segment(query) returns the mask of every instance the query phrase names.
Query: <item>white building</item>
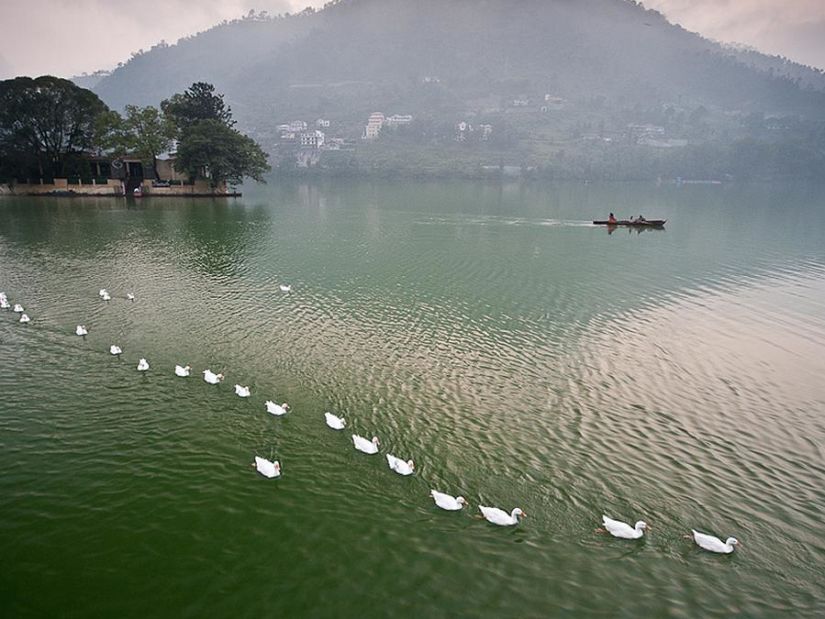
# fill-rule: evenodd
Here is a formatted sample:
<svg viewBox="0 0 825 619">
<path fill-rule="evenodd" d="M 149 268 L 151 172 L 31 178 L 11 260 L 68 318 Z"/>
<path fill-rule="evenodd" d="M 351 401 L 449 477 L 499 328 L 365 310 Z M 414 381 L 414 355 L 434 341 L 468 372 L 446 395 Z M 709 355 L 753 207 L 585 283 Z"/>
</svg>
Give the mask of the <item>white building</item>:
<svg viewBox="0 0 825 619">
<path fill-rule="evenodd" d="M 311 148 L 316 149 L 320 148 L 324 145 L 325 137 L 324 131 L 316 130 L 305 132 L 300 133 L 300 145 L 304 148 Z"/>
<path fill-rule="evenodd" d="M 389 127 L 396 127 L 401 125 L 405 125 L 411 123 L 413 119 L 412 115 L 396 115 L 398 114 L 387 117 L 385 120 L 385 124 Z"/>
<path fill-rule="evenodd" d="M 316 120 L 316 126 L 322 128 L 329 128 L 331 124 L 331 121 L 326 119 L 320 119 L 320 118 Z"/>
<path fill-rule="evenodd" d="M 365 129 L 364 139 L 370 140 L 378 137 L 385 121 L 384 113 L 376 112 L 371 114 Z"/>
</svg>

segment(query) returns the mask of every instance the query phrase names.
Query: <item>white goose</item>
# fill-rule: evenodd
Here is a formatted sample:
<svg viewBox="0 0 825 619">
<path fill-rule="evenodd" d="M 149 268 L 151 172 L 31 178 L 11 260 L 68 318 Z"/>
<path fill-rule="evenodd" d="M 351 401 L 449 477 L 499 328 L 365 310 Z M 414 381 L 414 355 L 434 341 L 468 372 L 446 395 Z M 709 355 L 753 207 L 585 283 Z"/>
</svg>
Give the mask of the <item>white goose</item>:
<svg viewBox="0 0 825 619">
<path fill-rule="evenodd" d="M 19 320 L 20 323 L 26 323 L 30 322 L 31 319 L 30 318 L 26 313 L 22 313 Z"/>
<path fill-rule="evenodd" d="M 119 346 L 115 345 L 111 345 L 110 348 L 110 354 L 114 355 L 118 355 L 122 354 L 122 350 Z"/>
<path fill-rule="evenodd" d="M 85 336 L 89 333 L 86 327 L 81 325 L 78 325 L 75 332 L 77 336 Z"/>
<path fill-rule="evenodd" d="M 271 401 L 266 401 L 265 405 L 267 412 L 273 415 L 280 416 L 285 415 L 289 409 L 289 405 L 285 402 L 279 405 Z"/>
<path fill-rule="evenodd" d="M 146 359 L 145 358 L 141 358 L 137 366 L 137 370 L 143 372 L 148 371 L 150 367 Z"/>
<path fill-rule="evenodd" d="M 107 290 L 108 289 L 102 288 L 99 291 L 99 296 L 102 297 L 109 294 Z"/>
<path fill-rule="evenodd" d="M 135 295 L 132 293 L 127 293 L 126 296 L 127 300 L 134 301 L 135 299 Z"/>
<path fill-rule="evenodd" d="M 215 385 L 220 383 L 224 378 L 223 374 L 221 373 L 216 374 L 207 369 L 203 371 L 204 382 Z"/>
<path fill-rule="evenodd" d="M 287 293 L 291 292 L 291 285 L 280 284 L 279 287 L 279 289 L 283 292 Z"/>
<path fill-rule="evenodd" d="M 18 313 L 23 313 L 24 311 L 24 309 L 22 305 L 18 303 L 13 306 L 13 312 Z"/>
<path fill-rule="evenodd" d="M 8 299 L 3 298 L 1 299 L 0 300 L 0 309 L 8 309 L 11 307 L 7 300 Z"/>
<path fill-rule="evenodd" d="M 638 539 L 642 537 L 648 525 L 643 521 L 637 521 L 634 528 L 627 523 L 609 518 L 605 515 L 602 516 L 604 530 L 615 537 L 626 539 Z"/>
<path fill-rule="evenodd" d="M 101 295 L 101 299 L 105 301 L 110 301 L 111 299 L 111 297 L 108 292 L 105 292 L 105 293 Z"/>
<path fill-rule="evenodd" d="M 736 538 L 730 537 L 723 543 L 720 538 L 710 535 L 701 533 L 692 529 L 693 539 L 697 545 L 706 550 L 716 553 L 729 554 L 733 552 L 735 546 L 740 543 Z"/>
<path fill-rule="evenodd" d="M 386 454 L 386 458 L 390 469 L 399 474 L 405 476 L 413 475 L 415 467 L 413 459 L 406 461 L 406 462 L 390 454 Z"/>
<path fill-rule="evenodd" d="M 355 448 L 360 451 L 367 454 L 376 454 L 378 451 L 379 441 L 377 437 L 374 437 L 370 440 L 367 439 L 358 435 L 353 434 L 352 437 Z"/>
<path fill-rule="evenodd" d="M 184 366 L 176 365 L 175 368 L 175 372 L 176 376 L 181 377 L 189 377 L 191 372 L 191 367 L 188 365 Z"/>
<path fill-rule="evenodd" d="M 238 384 L 235 384 L 235 392 L 239 397 L 246 398 L 251 396 L 251 392 L 248 386 L 242 386 Z"/>
<path fill-rule="evenodd" d="M 436 504 L 439 508 L 450 511 L 457 511 L 462 509 L 466 505 L 466 501 L 462 496 L 454 497 L 450 495 L 433 490 L 431 490 L 430 493 Z"/>
<path fill-rule="evenodd" d="M 272 461 L 256 456 L 253 465 L 259 473 L 268 478 L 274 478 L 279 477 L 281 473 L 281 469 L 279 461 Z"/>
<path fill-rule="evenodd" d="M 343 430 L 346 426 L 346 422 L 343 417 L 339 417 L 329 412 L 324 412 L 326 424 L 327 426 L 335 430 Z"/>
<path fill-rule="evenodd" d="M 483 506 L 480 505 L 479 508 L 484 518 L 491 523 L 501 526 L 510 526 L 518 524 L 519 518 L 527 516 L 520 508 L 514 508 L 510 514 L 498 508 Z"/>
</svg>

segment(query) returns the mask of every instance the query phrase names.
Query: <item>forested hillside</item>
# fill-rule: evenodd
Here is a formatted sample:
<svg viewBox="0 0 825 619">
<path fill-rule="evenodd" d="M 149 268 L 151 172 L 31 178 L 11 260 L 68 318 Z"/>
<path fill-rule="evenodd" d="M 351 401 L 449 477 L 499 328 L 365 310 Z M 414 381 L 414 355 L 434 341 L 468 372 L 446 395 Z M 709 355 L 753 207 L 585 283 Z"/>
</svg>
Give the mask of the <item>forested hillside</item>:
<svg viewBox="0 0 825 619">
<path fill-rule="evenodd" d="M 155 104 L 197 80 L 209 81 L 225 94 L 240 123 L 277 151 L 276 125 L 295 119 L 330 119 L 336 136 L 356 141 L 371 111 L 413 115 L 414 125 L 383 139 L 384 145 L 408 142 L 418 149 L 457 141 L 454 125 L 465 119 L 494 126 L 494 139 L 472 154 L 472 165 L 495 162 L 540 166 L 560 153 L 582 152 L 581 140 L 637 143 L 639 135 L 628 135 L 628 125 L 653 124 L 664 129 L 667 146 L 731 145 L 734 141 L 749 138 L 777 143 L 776 119 L 798 131 L 800 121 L 816 134 L 825 115 L 822 72 L 750 51 L 730 50 L 668 22 L 661 14 L 627 0 L 339 0 L 318 11 L 309 10 L 293 16 L 250 15 L 169 46 L 163 45 L 139 54 L 96 85 L 95 91 L 111 106 Z M 363 148 L 350 166 L 369 160 L 369 148 Z M 461 150 L 456 157 L 469 161 Z"/>
</svg>

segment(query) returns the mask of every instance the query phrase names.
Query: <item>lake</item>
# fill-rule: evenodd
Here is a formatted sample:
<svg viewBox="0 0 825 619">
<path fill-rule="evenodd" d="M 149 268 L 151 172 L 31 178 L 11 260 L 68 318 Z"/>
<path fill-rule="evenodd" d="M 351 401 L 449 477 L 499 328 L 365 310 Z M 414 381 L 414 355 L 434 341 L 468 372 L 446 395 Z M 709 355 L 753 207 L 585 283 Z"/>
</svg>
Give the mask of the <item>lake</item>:
<svg viewBox="0 0 825 619">
<path fill-rule="evenodd" d="M 367 182 L 282 183 L 248 187 L 239 200 L 0 198 L 0 288 L 33 319 L 23 326 L 12 311 L 0 311 L 0 614 L 6 617 L 331 617 L 768 616 L 819 617 L 825 612 L 823 514 L 825 492 L 825 186 L 686 186 Z M 608 230 L 588 224 L 610 212 L 669 220 L 664 230 Z M 652 526 L 642 541 L 618 540 L 596 533 L 602 514 Z M 693 528 L 742 543 L 732 556 L 705 553 L 683 536 Z M 516 527 L 498 527 L 476 518 L 479 504 L 523 509 L 528 516 Z M 439 511 L 429 496 L 430 488 L 467 498 L 463 512 Z M 249 467 L 255 455 L 281 460 L 283 477 L 267 480 Z M 386 466 L 385 453 L 416 461 L 413 477 L 398 476 Z M 353 450 L 350 433 L 380 438 L 380 456 Z M 337 433 L 324 425 L 325 410 L 346 417 L 348 430 Z M 282 418 L 266 414 L 264 401 L 289 402 L 292 410 Z M 206 367 L 227 376 L 221 386 L 209 386 L 199 376 Z M 173 366 L 189 363 L 193 377 L 176 378 Z M 251 387 L 248 400 L 234 395 L 235 383 Z M 135 370 L 141 356 L 152 366 L 145 375 Z M 86 338 L 73 335 L 78 323 L 90 329 Z"/>
</svg>

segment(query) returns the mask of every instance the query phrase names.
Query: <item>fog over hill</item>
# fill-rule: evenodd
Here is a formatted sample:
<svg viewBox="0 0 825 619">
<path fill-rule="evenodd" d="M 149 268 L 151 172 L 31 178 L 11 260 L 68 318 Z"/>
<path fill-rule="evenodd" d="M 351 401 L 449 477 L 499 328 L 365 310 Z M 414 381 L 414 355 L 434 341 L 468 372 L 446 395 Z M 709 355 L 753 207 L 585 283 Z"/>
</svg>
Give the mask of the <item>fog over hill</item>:
<svg viewBox="0 0 825 619">
<path fill-rule="evenodd" d="M 110 106 L 121 107 L 127 103 L 153 104 L 199 79 L 211 82 L 226 94 L 241 116 L 303 106 L 311 89 L 317 106 L 332 114 L 342 97 L 348 106 L 370 108 L 403 104 L 409 108 L 433 103 L 421 100 L 421 79 L 430 75 L 440 79 L 442 103 L 461 105 L 483 95 L 524 96 L 553 93 L 563 97 L 601 96 L 631 104 L 658 102 L 697 102 L 724 107 L 816 115 L 823 113 L 821 96 L 797 88 L 796 83 L 759 69 L 760 62 L 743 62 L 719 45 L 668 23 L 661 14 L 623 0 L 342 0 L 316 12 L 307 12 L 287 18 L 241 20 L 221 25 L 189 39 L 136 56 L 97 85 L 96 91 Z M 345 82 L 360 82 L 355 88 Z"/>
<path fill-rule="evenodd" d="M 152 105 L 198 81 L 212 82 L 225 95 L 242 127 L 261 139 L 268 150 L 277 149 L 276 125 L 295 119 L 330 118 L 342 138 L 356 139 L 371 111 L 412 115 L 420 124 L 414 130 L 420 142 L 450 142 L 453 123 L 465 119 L 494 124 L 498 147 L 519 153 L 507 159 L 530 165 L 558 152 L 561 142 L 584 138 L 596 128 L 597 138 L 609 141 L 631 123 L 654 123 L 667 129 L 668 145 L 705 142 L 729 143 L 744 136 L 738 130 L 749 117 L 748 131 L 762 129 L 762 119 L 780 117 L 808 123 L 825 119 L 825 78 L 821 71 L 749 50 L 726 47 L 668 22 L 661 14 L 629 0 L 341 0 L 291 16 L 253 16 L 221 24 L 201 34 L 136 55 L 93 88 L 114 109 L 129 104 Z M 537 115 L 546 97 L 561 104 L 541 117 Z"/>
</svg>

